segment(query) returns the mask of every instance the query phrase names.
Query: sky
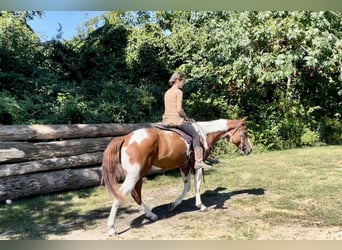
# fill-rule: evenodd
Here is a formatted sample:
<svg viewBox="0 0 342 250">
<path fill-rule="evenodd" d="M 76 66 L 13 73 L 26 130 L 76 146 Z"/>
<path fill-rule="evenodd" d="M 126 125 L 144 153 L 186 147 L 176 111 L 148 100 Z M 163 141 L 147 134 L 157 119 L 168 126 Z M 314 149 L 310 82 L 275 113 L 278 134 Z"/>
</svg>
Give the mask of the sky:
<svg viewBox="0 0 342 250">
<path fill-rule="evenodd" d="M 82 23 L 106 12 L 104 11 L 44 11 L 42 18 L 36 17 L 31 21 L 27 22 L 31 27 L 40 38 L 42 42 L 50 40 L 56 37 L 57 31 L 59 27 L 59 22 L 62 26 L 62 31 L 63 33 L 62 38 L 66 40 L 70 40 L 74 36 L 77 34 L 77 27 Z"/>
</svg>

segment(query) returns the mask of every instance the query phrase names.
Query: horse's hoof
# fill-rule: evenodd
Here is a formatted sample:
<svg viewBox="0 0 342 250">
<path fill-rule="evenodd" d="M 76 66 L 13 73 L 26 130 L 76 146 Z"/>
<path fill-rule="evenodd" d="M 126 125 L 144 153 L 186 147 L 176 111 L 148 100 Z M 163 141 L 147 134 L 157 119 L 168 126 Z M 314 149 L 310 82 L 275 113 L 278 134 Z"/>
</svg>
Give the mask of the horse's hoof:
<svg viewBox="0 0 342 250">
<path fill-rule="evenodd" d="M 108 233 L 109 237 L 110 237 L 117 234 L 114 228 L 110 228 Z"/>
<path fill-rule="evenodd" d="M 201 206 L 199 211 L 201 212 L 205 212 L 209 210 L 208 209 L 207 207 L 202 205 L 203 206 Z"/>
<path fill-rule="evenodd" d="M 149 217 L 149 219 L 153 221 L 156 221 L 160 218 L 156 215 L 154 214 Z"/>
<path fill-rule="evenodd" d="M 157 215 L 151 212 L 152 213 L 146 214 L 145 213 L 145 217 L 149 219 L 151 221 L 155 221 L 159 219 Z"/>
</svg>

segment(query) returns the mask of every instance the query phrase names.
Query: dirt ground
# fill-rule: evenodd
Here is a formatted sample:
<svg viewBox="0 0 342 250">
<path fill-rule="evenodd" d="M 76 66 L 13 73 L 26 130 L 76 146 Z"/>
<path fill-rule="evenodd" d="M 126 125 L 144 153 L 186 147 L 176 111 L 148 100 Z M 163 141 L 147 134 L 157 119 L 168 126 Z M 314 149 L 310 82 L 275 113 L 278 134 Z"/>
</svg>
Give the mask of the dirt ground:
<svg viewBox="0 0 342 250">
<path fill-rule="evenodd" d="M 269 240 L 342 240 L 342 228 L 336 227 L 306 227 L 296 224 L 281 224 L 276 226 L 272 226 L 260 219 L 253 219 L 253 214 L 263 212 L 254 210 L 248 211 L 245 210 L 241 211 L 230 204 L 236 199 L 248 199 L 259 194 L 259 190 L 249 191 L 234 194 L 230 193 L 230 197 L 222 200 L 218 200 L 216 206 L 207 198 L 206 200 L 202 198 L 203 202 L 210 205 L 213 204 L 206 212 L 199 212 L 195 205 L 193 194 L 188 194 L 180 205 L 173 212 L 169 212 L 168 208 L 169 204 L 160 204 L 160 200 L 150 197 L 157 197 L 162 194 L 155 193 L 146 195 L 145 201 L 159 217 L 159 220 L 152 222 L 146 219 L 143 213 L 135 203 L 130 203 L 121 207 L 116 220 L 116 229 L 118 234 L 111 237 L 108 236 L 106 224 L 107 218 L 98 218 L 90 225 L 85 225 L 83 229 L 74 230 L 61 235 L 48 235 L 47 239 L 56 240 L 167 240 L 191 240 L 200 239 L 204 240 L 227 239 L 246 239 Z M 180 190 L 170 190 L 170 196 L 174 196 Z M 109 214 L 111 204 L 109 200 L 107 209 Z M 245 223 L 249 224 L 246 230 Z M 249 218 L 246 223 L 245 217 Z"/>
<path fill-rule="evenodd" d="M 176 216 L 171 218 L 168 221 L 162 220 L 149 224 L 145 224 L 142 229 L 139 227 L 135 228 L 129 226 L 130 222 L 128 218 L 132 216 L 129 216 L 123 221 L 121 217 L 120 224 L 121 232 L 117 235 L 109 237 L 107 233 L 106 220 L 100 220 L 95 228 L 76 230 L 62 236 L 50 235 L 47 239 L 54 240 L 154 240 L 190 240 L 199 239 L 186 234 L 185 236 L 182 230 L 176 230 L 168 226 L 171 224 L 178 223 L 180 219 Z M 259 237 L 255 238 L 258 240 L 342 240 L 342 229 L 337 227 L 325 228 L 319 228 L 295 226 L 279 226 L 270 228 L 270 230 L 265 230 L 269 226 L 263 225 L 264 229 Z M 202 240 L 209 240 L 222 239 L 215 237 L 214 232 L 209 232 L 206 238 L 199 238 Z M 143 221 L 137 212 L 135 221 Z"/>
</svg>

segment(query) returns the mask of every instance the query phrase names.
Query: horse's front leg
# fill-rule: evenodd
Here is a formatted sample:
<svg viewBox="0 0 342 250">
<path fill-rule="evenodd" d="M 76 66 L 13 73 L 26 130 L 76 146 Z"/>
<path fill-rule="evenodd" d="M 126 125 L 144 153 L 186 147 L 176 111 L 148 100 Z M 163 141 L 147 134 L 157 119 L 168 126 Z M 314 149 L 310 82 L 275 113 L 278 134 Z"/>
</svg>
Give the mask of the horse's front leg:
<svg viewBox="0 0 342 250">
<path fill-rule="evenodd" d="M 200 193 L 200 189 L 203 172 L 203 169 L 201 168 L 195 171 L 194 181 L 195 193 L 196 202 L 195 204 L 200 210 L 201 211 L 206 211 L 207 209 L 207 207 L 202 204 Z"/>
<path fill-rule="evenodd" d="M 190 190 L 191 185 L 189 176 L 190 178 L 191 171 L 188 171 L 188 173 L 184 173 L 182 169 L 180 169 L 181 174 L 183 179 L 183 182 L 184 186 L 183 191 L 179 197 L 172 203 L 169 209 L 171 211 L 172 211 L 181 203 L 185 196 Z"/>
</svg>

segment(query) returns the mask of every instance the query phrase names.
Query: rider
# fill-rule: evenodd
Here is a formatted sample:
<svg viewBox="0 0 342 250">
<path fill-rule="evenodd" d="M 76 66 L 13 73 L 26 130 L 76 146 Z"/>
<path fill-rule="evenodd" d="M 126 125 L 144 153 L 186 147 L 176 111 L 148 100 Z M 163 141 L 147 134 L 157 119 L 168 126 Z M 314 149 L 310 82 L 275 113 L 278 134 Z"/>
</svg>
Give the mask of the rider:
<svg viewBox="0 0 342 250">
<path fill-rule="evenodd" d="M 195 121 L 188 117 L 183 109 L 183 93 L 182 89 L 185 83 L 185 79 L 183 75 L 177 72 L 174 72 L 169 80 L 170 88 L 165 92 L 164 99 L 164 104 L 165 110 L 162 121 L 164 125 L 169 126 L 175 127 L 180 129 L 191 136 L 193 140 L 193 144 L 195 156 L 195 169 L 203 168 L 207 170 L 213 167 L 206 164 L 203 160 L 203 149 L 200 143 L 200 137 L 198 133 L 195 129 L 192 124 Z"/>
</svg>

